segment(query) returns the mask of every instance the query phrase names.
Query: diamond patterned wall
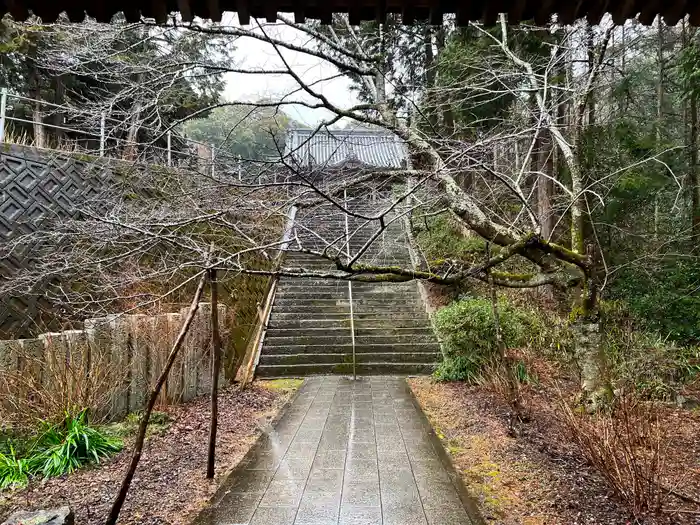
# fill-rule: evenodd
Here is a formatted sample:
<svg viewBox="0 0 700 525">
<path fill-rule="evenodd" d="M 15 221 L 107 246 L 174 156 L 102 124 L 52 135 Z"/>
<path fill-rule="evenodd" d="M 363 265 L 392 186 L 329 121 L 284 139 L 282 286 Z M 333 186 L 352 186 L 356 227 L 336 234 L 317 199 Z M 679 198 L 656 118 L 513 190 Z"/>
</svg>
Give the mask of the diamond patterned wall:
<svg viewBox="0 0 700 525">
<path fill-rule="evenodd" d="M 40 150 L 18 145 L 0 144 L 0 243 L 7 243 L 20 234 L 37 230 L 39 226 L 56 217 L 73 216 L 79 203 L 96 195 L 113 177 L 108 160 L 48 150 Z M 40 298 L 0 297 L 0 336 L 26 336 L 32 326 L 36 326 L 43 311 Z M 11 278 L 13 272 L 23 265 L 31 264 L 32 254 L 26 253 L 0 257 L 0 279 Z"/>
</svg>

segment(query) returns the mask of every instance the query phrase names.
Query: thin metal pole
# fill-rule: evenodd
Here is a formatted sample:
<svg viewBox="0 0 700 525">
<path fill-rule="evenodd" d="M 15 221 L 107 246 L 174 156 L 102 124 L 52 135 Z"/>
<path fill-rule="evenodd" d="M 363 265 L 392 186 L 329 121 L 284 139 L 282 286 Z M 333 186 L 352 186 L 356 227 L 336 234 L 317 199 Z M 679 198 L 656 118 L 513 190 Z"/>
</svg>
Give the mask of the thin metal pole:
<svg viewBox="0 0 700 525">
<path fill-rule="evenodd" d="M 211 176 L 214 177 L 215 171 L 214 162 L 215 158 L 215 154 L 214 145 L 210 143 L 211 161 Z"/>
<path fill-rule="evenodd" d="M 354 328 L 354 310 L 352 290 L 352 281 L 348 279 L 348 294 L 350 310 L 350 329 L 351 333 L 352 355 L 353 380 L 356 380 L 356 348 Z M 350 259 L 349 230 L 348 216 L 346 212 L 345 217 L 346 252 L 349 261 Z M 345 206 L 347 210 L 347 191 L 345 188 L 344 195 Z"/>
<path fill-rule="evenodd" d="M 170 129 L 167 133 L 167 164 L 169 167 L 172 166 L 172 159 L 171 138 L 171 133 Z"/>
<path fill-rule="evenodd" d="M 5 136 L 6 109 L 7 97 L 7 88 L 2 88 L 0 96 L 0 142 L 4 142 Z"/>
<path fill-rule="evenodd" d="M 242 174 L 241 157 L 239 154 L 237 157 L 237 164 L 238 180 L 241 181 L 242 179 Z"/>
<path fill-rule="evenodd" d="M 100 157 L 103 157 L 105 153 L 105 128 L 106 116 L 103 111 L 101 115 L 100 130 Z"/>
</svg>

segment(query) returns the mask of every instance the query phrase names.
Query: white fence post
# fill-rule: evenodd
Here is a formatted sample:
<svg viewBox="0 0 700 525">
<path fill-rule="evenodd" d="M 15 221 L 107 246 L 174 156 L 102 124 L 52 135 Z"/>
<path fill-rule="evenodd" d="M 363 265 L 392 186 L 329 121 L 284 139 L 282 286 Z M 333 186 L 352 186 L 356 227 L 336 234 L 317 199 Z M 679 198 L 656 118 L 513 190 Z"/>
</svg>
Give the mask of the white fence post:
<svg viewBox="0 0 700 525">
<path fill-rule="evenodd" d="M 105 151 L 105 130 L 106 116 L 104 111 L 101 115 L 100 128 L 100 157 L 104 157 Z"/>
<path fill-rule="evenodd" d="M 2 88 L 0 96 L 0 142 L 4 142 L 5 136 L 6 109 L 7 97 L 7 88 Z"/>
<path fill-rule="evenodd" d="M 167 164 L 169 167 L 172 166 L 172 158 L 171 139 L 171 130 L 167 131 Z"/>
</svg>

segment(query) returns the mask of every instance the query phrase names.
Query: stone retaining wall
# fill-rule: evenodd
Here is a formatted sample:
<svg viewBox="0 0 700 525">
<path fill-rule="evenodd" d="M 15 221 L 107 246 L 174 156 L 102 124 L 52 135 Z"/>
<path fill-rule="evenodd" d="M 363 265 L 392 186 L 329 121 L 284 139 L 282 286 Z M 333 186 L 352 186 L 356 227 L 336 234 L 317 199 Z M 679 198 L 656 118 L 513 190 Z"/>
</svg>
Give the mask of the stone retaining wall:
<svg viewBox="0 0 700 525">
<path fill-rule="evenodd" d="M 84 329 L 45 333 L 36 338 L 0 341 L 0 383 L 9 387 L 1 402 L 5 411 L 43 396 L 48 396 L 65 404 L 82 407 L 91 400 L 98 399 L 100 415 L 113 420 L 143 408 L 149 392 L 163 367 L 186 314 L 185 308 L 179 312 L 156 315 L 123 315 L 85 320 Z M 201 303 L 195 319 L 159 399 L 162 404 L 172 404 L 187 401 L 198 395 L 209 391 L 211 382 L 210 303 Z M 226 307 L 219 304 L 219 319 L 226 320 Z M 228 336 L 225 328 L 221 336 Z"/>
</svg>

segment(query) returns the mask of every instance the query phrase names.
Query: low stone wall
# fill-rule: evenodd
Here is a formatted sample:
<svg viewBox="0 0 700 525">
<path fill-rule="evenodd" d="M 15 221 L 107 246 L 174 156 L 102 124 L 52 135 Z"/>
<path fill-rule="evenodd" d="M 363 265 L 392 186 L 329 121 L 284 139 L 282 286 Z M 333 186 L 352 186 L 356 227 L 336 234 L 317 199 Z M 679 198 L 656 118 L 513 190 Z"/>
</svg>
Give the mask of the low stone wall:
<svg viewBox="0 0 700 525">
<path fill-rule="evenodd" d="M 45 402 L 49 398 L 53 404 L 80 408 L 91 405 L 104 418 L 114 420 L 143 408 L 149 393 L 164 365 L 186 314 L 184 309 L 179 312 L 156 315 L 123 315 L 85 320 L 84 329 L 45 333 L 36 338 L 0 341 L 0 382 L 9 390 L 3 393 L 2 408 L 7 413 L 27 404 Z M 211 384 L 210 303 L 201 303 L 195 319 L 159 399 L 161 404 L 172 404 L 187 401 L 200 394 L 208 392 Z M 219 319 L 226 320 L 226 307 L 219 304 Z M 222 337 L 227 337 L 228 331 L 223 327 Z"/>
</svg>

